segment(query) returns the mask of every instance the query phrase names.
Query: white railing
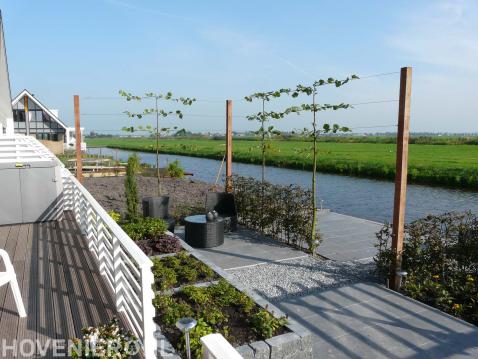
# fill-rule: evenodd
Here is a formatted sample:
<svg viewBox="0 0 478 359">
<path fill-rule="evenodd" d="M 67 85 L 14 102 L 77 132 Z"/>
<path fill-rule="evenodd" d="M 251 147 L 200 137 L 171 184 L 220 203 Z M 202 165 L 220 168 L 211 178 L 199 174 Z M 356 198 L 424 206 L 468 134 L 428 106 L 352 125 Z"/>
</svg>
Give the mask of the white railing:
<svg viewBox="0 0 478 359">
<path fill-rule="evenodd" d="M 56 160 L 56 157 L 50 151 L 34 138 L 29 136 L 15 134 L 11 136 L 0 136 L 0 163 L 10 163 L 35 162 L 49 160 Z"/>
<path fill-rule="evenodd" d="M 84 187 L 75 179 L 67 169 L 62 168 L 64 209 L 73 211 L 77 222 L 88 240 L 89 249 L 96 255 L 100 272 L 111 287 L 115 295 L 117 309 L 125 314 L 134 332 L 142 342 L 145 358 L 150 359 L 155 358 L 156 342 L 154 336 L 155 326 L 153 320 L 155 312 L 152 302 L 154 295 L 153 288 L 154 278 L 151 270 L 152 262 L 140 249 Z"/>
</svg>

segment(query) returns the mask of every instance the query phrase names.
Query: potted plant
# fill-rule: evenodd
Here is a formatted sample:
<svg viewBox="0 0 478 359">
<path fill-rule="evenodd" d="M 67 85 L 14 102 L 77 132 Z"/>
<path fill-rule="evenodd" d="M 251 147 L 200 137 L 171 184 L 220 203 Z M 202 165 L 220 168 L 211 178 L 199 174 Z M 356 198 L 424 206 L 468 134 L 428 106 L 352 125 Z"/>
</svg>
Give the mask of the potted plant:
<svg viewBox="0 0 478 359">
<path fill-rule="evenodd" d="M 73 340 L 73 345 L 70 349 L 70 356 L 77 359 L 90 358 L 114 358 L 118 359 L 134 357 L 138 354 L 140 347 L 140 343 L 133 333 L 120 327 L 118 321 L 115 317 L 109 324 L 100 325 L 96 327 L 88 327 L 82 329 L 83 335 L 81 339 L 77 338 Z"/>
</svg>

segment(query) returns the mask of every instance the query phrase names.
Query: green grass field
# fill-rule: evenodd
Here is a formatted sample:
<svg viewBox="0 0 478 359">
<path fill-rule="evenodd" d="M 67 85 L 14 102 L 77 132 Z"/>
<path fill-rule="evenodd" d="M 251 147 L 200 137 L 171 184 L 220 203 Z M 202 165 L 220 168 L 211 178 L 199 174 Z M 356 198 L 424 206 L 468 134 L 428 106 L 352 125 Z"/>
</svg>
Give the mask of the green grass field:
<svg viewBox="0 0 478 359">
<path fill-rule="evenodd" d="M 478 145 L 439 145 L 411 144 L 409 148 L 409 182 L 439 185 L 460 188 L 478 189 Z M 395 172 L 395 145 L 391 143 L 346 143 L 320 142 L 319 149 L 318 170 L 323 172 L 383 179 L 393 179 Z M 192 156 L 222 159 L 225 149 L 224 141 L 203 139 L 162 139 L 160 147 L 162 153 L 178 154 Z M 311 159 L 299 150 L 308 148 L 310 143 L 295 140 L 283 141 L 273 141 L 274 151 L 268 154 L 267 164 L 273 166 L 311 170 Z M 89 146 L 98 146 L 122 149 L 154 152 L 154 140 L 150 139 L 106 138 L 91 138 L 86 140 Z M 235 161 L 249 163 L 260 163 L 259 141 L 247 140 L 233 140 L 233 156 Z"/>
</svg>

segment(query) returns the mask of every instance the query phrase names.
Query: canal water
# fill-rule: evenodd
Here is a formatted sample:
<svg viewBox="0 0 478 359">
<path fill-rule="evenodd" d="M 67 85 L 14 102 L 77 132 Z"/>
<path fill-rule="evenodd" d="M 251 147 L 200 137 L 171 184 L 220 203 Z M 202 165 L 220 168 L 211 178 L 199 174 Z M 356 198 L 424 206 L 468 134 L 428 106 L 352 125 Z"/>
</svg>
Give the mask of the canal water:
<svg viewBox="0 0 478 359">
<path fill-rule="evenodd" d="M 324 208 L 328 208 L 335 212 L 380 222 L 391 221 L 393 209 L 394 182 L 328 174 L 319 173 L 317 184 L 318 199 Z M 449 211 L 458 211 L 471 210 L 478 214 L 478 192 L 474 192 L 421 185 L 408 185 L 406 219 L 410 221 L 431 214 L 443 213 Z M 160 154 L 161 167 L 172 161 L 179 160 L 185 171 L 193 173 L 191 179 L 214 183 L 222 161 L 209 159 L 176 155 Z M 266 168 L 266 179 L 273 183 L 284 185 L 294 184 L 309 188 L 311 184 L 311 173 L 307 171 L 270 167 Z M 233 163 L 233 173 L 244 176 L 249 176 L 260 179 L 261 174 L 261 167 L 257 165 L 240 163 Z M 106 148 L 89 148 L 88 153 L 95 154 L 109 155 L 122 161 L 126 161 L 131 151 L 118 150 Z M 155 153 L 137 152 L 142 162 L 155 165 L 156 160 Z M 222 171 L 221 181 L 224 180 L 225 167 Z"/>
</svg>

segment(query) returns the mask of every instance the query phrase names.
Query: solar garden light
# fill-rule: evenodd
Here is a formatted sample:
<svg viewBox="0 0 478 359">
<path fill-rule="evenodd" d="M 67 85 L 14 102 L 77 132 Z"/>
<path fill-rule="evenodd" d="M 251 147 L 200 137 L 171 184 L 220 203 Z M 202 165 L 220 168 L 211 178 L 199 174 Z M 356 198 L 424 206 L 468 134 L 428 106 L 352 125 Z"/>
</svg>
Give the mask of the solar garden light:
<svg viewBox="0 0 478 359">
<path fill-rule="evenodd" d="M 184 333 L 185 337 L 186 348 L 187 356 L 188 359 L 191 359 L 190 339 L 189 334 L 190 330 L 191 330 L 197 325 L 197 321 L 193 318 L 189 317 L 184 317 L 186 318 L 181 318 L 176 322 L 176 326 L 180 331 Z"/>
<path fill-rule="evenodd" d="M 400 289 L 403 283 L 403 281 L 406 277 L 408 274 L 407 272 L 401 269 L 398 269 L 396 272 L 396 276 L 400 277 L 399 278 L 399 285 L 397 289 L 398 290 Z"/>
</svg>

